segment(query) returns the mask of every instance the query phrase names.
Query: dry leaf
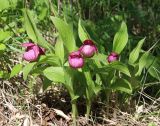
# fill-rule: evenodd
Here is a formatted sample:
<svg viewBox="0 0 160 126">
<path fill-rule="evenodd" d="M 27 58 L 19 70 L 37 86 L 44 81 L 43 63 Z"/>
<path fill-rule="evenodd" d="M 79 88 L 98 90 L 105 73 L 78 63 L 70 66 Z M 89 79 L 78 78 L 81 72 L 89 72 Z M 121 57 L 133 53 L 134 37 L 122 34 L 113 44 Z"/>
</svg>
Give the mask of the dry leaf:
<svg viewBox="0 0 160 126">
<path fill-rule="evenodd" d="M 60 116 L 64 118 L 68 121 L 72 119 L 65 114 L 64 113 L 63 111 L 56 109 L 54 109 L 55 113 Z"/>
</svg>

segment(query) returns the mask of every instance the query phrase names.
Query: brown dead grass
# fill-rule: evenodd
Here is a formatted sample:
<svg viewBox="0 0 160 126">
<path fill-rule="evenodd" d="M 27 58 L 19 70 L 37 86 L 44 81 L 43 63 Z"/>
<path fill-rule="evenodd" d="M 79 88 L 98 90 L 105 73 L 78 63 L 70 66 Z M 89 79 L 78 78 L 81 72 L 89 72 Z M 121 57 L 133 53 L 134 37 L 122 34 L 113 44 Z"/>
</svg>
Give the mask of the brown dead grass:
<svg viewBox="0 0 160 126">
<path fill-rule="evenodd" d="M 12 81 L 4 81 L 0 80 L 0 94 L 0 126 L 57 126 L 68 126 L 72 124 L 71 116 L 71 112 L 70 101 L 69 97 L 64 88 L 60 86 L 56 86 L 47 91 L 40 95 L 34 96 L 29 92 L 27 86 L 24 82 L 20 81 L 13 84 Z M 93 111 L 89 119 L 87 120 L 84 115 L 78 117 L 78 124 L 81 126 L 146 126 L 153 121 L 157 125 L 155 126 L 160 126 L 160 98 L 153 101 L 152 104 L 147 104 L 144 100 L 141 106 L 136 106 L 136 111 L 132 114 L 126 113 L 128 112 L 123 112 L 119 109 L 110 105 L 109 110 L 110 110 L 109 117 L 106 113 L 106 107 L 109 107 L 105 104 L 98 101 L 96 106 L 93 105 Z M 80 107 L 81 111 L 83 111 L 83 107 Z M 141 94 L 144 95 L 146 94 Z"/>
</svg>

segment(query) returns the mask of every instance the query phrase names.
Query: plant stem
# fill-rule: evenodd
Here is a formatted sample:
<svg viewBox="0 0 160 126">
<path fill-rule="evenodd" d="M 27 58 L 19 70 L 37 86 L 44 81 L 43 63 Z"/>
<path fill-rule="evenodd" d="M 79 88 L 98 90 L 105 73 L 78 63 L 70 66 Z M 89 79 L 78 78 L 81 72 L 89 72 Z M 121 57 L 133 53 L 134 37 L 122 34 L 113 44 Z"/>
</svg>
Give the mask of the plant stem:
<svg viewBox="0 0 160 126">
<path fill-rule="evenodd" d="M 73 126 L 76 126 L 77 124 L 77 123 L 76 119 L 78 114 L 76 101 L 73 101 L 72 104 L 72 116 L 73 122 Z"/>
<path fill-rule="evenodd" d="M 106 92 L 107 102 L 106 100 L 107 104 L 106 102 L 107 106 L 107 107 L 106 111 L 108 117 L 109 114 L 109 106 L 110 102 L 109 104 L 110 92 L 108 91 Z"/>
<path fill-rule="evenodd" d="M 92 97 L 91 99 L 89 92 L 89 89 L 87 87 L 86 92 L 86 116 L 88 120 L 90 114 L 91 108 L 91 103 L 92 99 L 91 101 Z"/>
<path fill-rule="evenodd" d="M 86 107 L 87 111 L 86 109 L 86 116 L 88 120 L 90 114 L 91 108 L 91 101 L 89 100 L 87 100 Z"/>
</svg>

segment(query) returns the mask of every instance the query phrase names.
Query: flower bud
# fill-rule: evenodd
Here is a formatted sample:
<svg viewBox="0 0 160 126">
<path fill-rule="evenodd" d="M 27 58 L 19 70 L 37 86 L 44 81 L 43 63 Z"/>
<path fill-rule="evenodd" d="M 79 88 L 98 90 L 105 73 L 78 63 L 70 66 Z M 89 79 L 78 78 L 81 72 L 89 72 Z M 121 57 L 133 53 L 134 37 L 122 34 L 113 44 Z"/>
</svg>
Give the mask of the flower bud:
<svg viewBox="0 0 160 126">
<path fill-rule="evenodd" d="M 114 62 L 112 61 L 117 61 L 119 59 L 119 55 L 115 52 L 111 52 L 107 59 L 109 63 Z"/>
<path fill-rule="evenodd" d="M 75 68 L 82 68 L 84 64 L 84 60 L 81 54 L 80 55 L 80 51 L 76 51 L 71 53 L 70 53 L 68 58 L 70 67 Z"/>
<path fill-rule="evenodd" d="M 26 51 L 23 55 L 23 58 L 27 61 L 36 61 L 40 55 L 46 54 L 45 53 L 45 49 L 40 47 L 37 45 L 33 43 L 29 42 L 30 43 L 23 43 L 22 46 L 25 47 L 26 47 Z"/>
<path fill-rule="evenodd" d="M 98 53 L 98 50 L 96 46 L 93 42 L 92 40 L 86 40 L 82 43 L 84 44 L 81 46 L 79 50 L 83 56 L 89 58 L 93 56 L 97 51 Z"/>
</svg>

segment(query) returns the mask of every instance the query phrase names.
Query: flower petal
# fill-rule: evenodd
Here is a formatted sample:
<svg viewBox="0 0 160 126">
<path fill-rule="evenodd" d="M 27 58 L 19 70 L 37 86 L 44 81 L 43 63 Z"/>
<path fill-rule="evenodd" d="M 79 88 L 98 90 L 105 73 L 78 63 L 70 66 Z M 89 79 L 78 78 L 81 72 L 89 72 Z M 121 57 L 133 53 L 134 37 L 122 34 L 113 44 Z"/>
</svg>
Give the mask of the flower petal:
<svg viewBox="0 0 160 126">
<path fill-rule="evenodd" d="M 40 55 L 44 55 L 46 50 L 44 48 L 40 47 L 39 46 L 39 51 Z"/>
<path fill-rule="evenodd" d="M 30 50 L 33 50 L 35 53 L 35 55 L 37 58 L 40 53 L 40 47 L 38 46 L 32 46 L 34 47 Z"/>
<path fill-rule="evenodd" d="M 117 53 L 113 52 L 111 52 L 107 59 L 109 63 L 115 61 L 117 61 L 119 59 L 119 55 Z"/>
<path fill-rule="evenodd" d="M 83 58 L 73 58 L 69 59 L 69 65 L 73 68 L 82 68 L 84 64 L 84 62 Z"/>
<path fill-rule="evenodd" d="M 37 60 L 38 56 L 39 55 L 36 55 L 34 50 L 30 50 L 28 51 L 23 54 L 23 58 L 27 61 L 33 61 Z"/>
<path fill-rule="evenodd" d="M 22 47 L 28 47 L 35 46 L 35 44 L 30 42 L 26 43 L 24 43 L 23 42 Z"/>
<path fill-rule="evenodd" d="M 70 54 L 68 58 L 70 67 L 75 68 L 82 68 L 84 64 L 84 60 L 81 54 L 80 55 L 80 51 L 76 51 L 71 53 Z"/>
</svg>

